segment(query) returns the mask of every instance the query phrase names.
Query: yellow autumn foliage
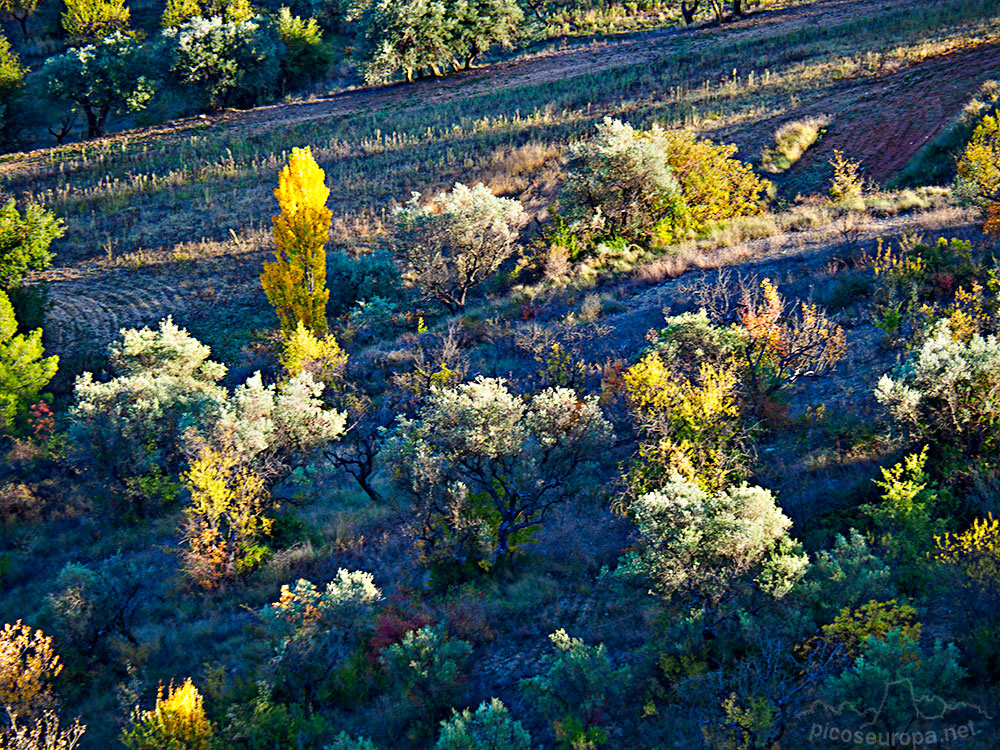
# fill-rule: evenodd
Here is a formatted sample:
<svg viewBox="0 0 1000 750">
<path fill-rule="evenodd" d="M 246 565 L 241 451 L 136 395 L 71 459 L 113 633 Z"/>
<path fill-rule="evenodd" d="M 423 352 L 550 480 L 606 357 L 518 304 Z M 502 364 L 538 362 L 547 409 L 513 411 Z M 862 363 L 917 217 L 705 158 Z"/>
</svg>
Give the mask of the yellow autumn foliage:
<svg viewBox="0 0 1000 750">
<path fill-rule="evenodd" d="M 186 511 L 187 517 L 185 565 L 188 572 L 203 587 L 212 588 L 254 566 L 259 560 L 261 550 L 254 542 L 269 535 L 273 521 L 268 514 L 277 506 L 270 496 L 265 480 L 257 472 L 242 464 L 236 450 L 232 448 L 220 450 L 205 448 L 182 477 L 191 492 L 191 502 Z"/>
<path fill-rule="evenodd" d="M 326 287 L 326 246 L 333 213 L 325 206 L 330 192 L 325 183 L 325 175 L 314 159 L 309 147 L 293 149 L 289 162 L 279 175 L 279 186 L 274 192 L 282 212 L 273 218 L 273 238 L 275 246 L 275 260 L 264 265 L 261 281 L 269 301 L 275 309 L 283 332 L 287 334 L 295 331 L 299 323 L 314 333 L 324 333 L 327 329 L 326 313 L 329 291 Z"/>
<path fill-rule="evenodd" d="M 133 716 L 131 725 L 122 736 L 123 743 L 133 750 L 165 750 L 179 748 L 186 750 L 210 750 L 214 745 L 214 727 L 205 714 L 202 696 L 189 677 L 177 688 L 171 683 L 165 694 L 162 684 L 159 688 L 154 708 L 148 711 L 137 711 Z"/>
<path fill-rule="evenodd" d="M 0 633 L 0 708 L 5 708 L 21 716 L 28 716 L 52 704 L 51 681 L 62 671 L 62 664 L 52 648 L 52 639 L 40 631 L 23 624 L 19 619 L 15 624 L 6 623 Z"/>
<path fill-rule="evenodd" d="M 734 368 L 725 364 L 717 368 L 707 363 L 702 363 L 697 379 L 689 379 L 666 364 L 659 353 L 651 352 L 626 371 L 622 379 L 633 417 L 641 434 L 638 456 L 628 478 L 637 493 L 652 491 L 670 475 L 677 474 L 696 483 L 708 491 L 723 487 L 740 471 L 742 456 L 739 446 L 741 431 L 740 412 L 736 397 L 738 378 Z"/>
<path fill-rule="evenodd" d="M 985 519 L 974 519 L 973 526 L 958 535 L 949 533 L 934 537 L 938 550 L 937 559 L 945 563 L 958 566 L 969 579 L 982 586 L 990 588 L 995 587 L 1000 580 L 1000 522 L 989 514 Z"/>
<path fill-rule="evenodd" d="M 339 379 L 343 369 L 347 362 L 348 356 L 341 348 L 333 335 L 328 334 L 321 337 L 315 335 L 300 321 L 294 331 L 285 338 L 280 361 L 290 379 L 305 371 L 309 372 L 314 379 L 329 386 Z"/>
</svg>

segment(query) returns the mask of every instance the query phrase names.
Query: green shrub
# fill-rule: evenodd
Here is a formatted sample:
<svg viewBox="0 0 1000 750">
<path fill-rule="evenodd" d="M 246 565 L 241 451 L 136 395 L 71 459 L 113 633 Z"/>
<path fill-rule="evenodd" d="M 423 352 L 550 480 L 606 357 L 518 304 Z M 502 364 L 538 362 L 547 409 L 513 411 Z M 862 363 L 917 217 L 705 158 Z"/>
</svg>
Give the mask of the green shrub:
<svg viewBox="0 0 1000 750">
<path fill-rule="evenodd" d="M 570 148 L 566 179 L 558 203 L 560 212 L 574 227 L 603 236 L 621 235 L 629 239 L 644 239 L 650 235 L 656 225 L 662 222 L 673 224 L 682 222 L 685 208 L 680 183 L 667 162 L 667 132 L 655 124 L 647 131 L 637 130 L 627 123 L 606 118 L 597 127 L 597 134 L 593 139 L 580 142 Z"/>
<path fill-rule="evenodd" d="M 345 252 L 332 252 L 327 255 L 327 282 L 330 292 L 327 309 L 330 316 L 338 317 L 350 311 L 358 302 L 371 300 L 378 297 L 394 300 L 402 299 L 404 294 L 401 281 L 400 271 L 392 254 L 387 251 L 373 251 L 352 256 Z"/>
<path fill-rule="evenodd" d="M 637 130 L 627 123 L 605 117 L 594 139 L 576 144 L 570 149 L 566 180 L 559 198 L 560 212 L 579 230 L 601 237 L 621 236 L 632 241 L 668 245 L 691 234 L 703 231 L 711 222 L 760 212 L 760 196 L 765 187 L 749 166 L 735 159 L 736 147 L 716 144 L 683 130 L 667 131 L 655 123 L 647 130 Z"/>
<path fill-rule="evenodd" d="M 0 290 L 9 291 L 20 286 L 29 273 L 45 270 L 51 266 L 53 255 L 50 250 L 51 243 L 65 234 L 65 226 L 62 220 L 40 205 L 32 203 L 26 205 L 23 214 L 18 211 L 15 200 L 11 199 L 5 203 L 0 211 Z"/>
<path fill-rule="evenodd" d="M 868 600 L 887 600 L 895 594 L 890 568 L 870 550 L 864 536 L 855 529 L 851 529 L 849 538 L 837 534 L 832 550 L 822 550 L 816 553 L 813 563 L 799 586 L 798 593 L 804 597 L 820 621 L 830 621 L 840 610 L 853 608 Z"/>
<path fill-rule="evenodd" d="M 343 682 L 350 679 L 350 660 L 373 627 L 374 606 L 382 598 L 369 573 L 339 569 L 336 577 L 322 590 L 302 578 L 292 586 L 282 586 L 280 599 L 259 612 L 267 635 L 274 648 L 274 656 L 269 667 L 275 686 L 290 699 L 316 701 L 321 696 L 335 694 L 344 687 Z"/>
<path fill-rule="evenodd" d="M 481 378 L 457 387 L 433 388 L 427 402 L 415 420 L 401 419 L 388 449 L 398 487 L 413 497 L 415 503 L 413 528 L 423 559 L 434 568 L 460 564 L 488 569 L 511 554 L 540 525 L 544 510 L 557 502 L 567 500 L 612 436 L 611 426 L 604 417 L 595 397 L 581 398 L 572 390 L 554 387 L 536 394 L 527 402 L 509 391 L 502 379 Z"/>
<path fill-rule="evenodd" d="M 57 577 L 54 590 L 46 599 L 55 619 L 59 636 L 72 644 L 83 656 L 90 656 L 105 639 L 116 637 L 135 643 L 133 631 L 136 615 L 145 602 L 148 594 L 148 583 L 143 572 L 119 554 L 95 566 L 73 563 L 66 564 Z"/>
<path fill-rule="evenodd" d="M 531 736 L 517 720 L 513 719 L 505 705 L 498 698 L 493 698 L 488 702 L 483 702 L 474 713 L 466 709 L 441 723 L 442 729 L 435 750 L 492 750 L 496 749 L 511 750 L 531 750 Z"/>
<path fill-rule="evenodd" d="M 622 561 L 621 574 L 649 581 L 657 592 L 703 611 L 707 629 L 711 628 L 721 616 L 720 608 L 747 587 L 756 587 L 775 597 L 785 596 L 805 572 L 809 560 L 788 533 L 792 522 L 782 513 L 769 490 L 745 484 L 709 494 L 691 482 L 675 476 L 658 491 L 641 496 L 632 507 L 641 538 L 641 550 L 627 554 Z"/>
<path fill-rule="evenodd" d="M 12 306 L 6 293 L 0 290 L 0 432 L 9 430 L 17 417 L 38 400 L 38 396 L 53 378 L 58 368 L 59 358 L 55 356 L 44 357 L 44 349 L 41 340 L 43 331 L 39 328 L 25 335 L 17 334 L 18 325 Z"/>
<path fill-rule="evenodd" d="M 607 734 L 601 726 L 607 722 L 610 712 L 620 705 L 631 679 L 630 670 L 626 667 L 614 668 L 604 645 L 588 646 L 580 638 L 572 638 L 562 629 L 548 636 L 556 650 L 545 673 L 521 681 L 522 689 L 537 701 L 538 707 L 553 723 L 557 735 L 562 740 L 560 747 L 570 749 L 586 742 L 603 745 L 607 740 Z"/>
<path fill-rule="evenodd" d="M 323 44 L 322 33 L 316 20 L 312 18 L 305 20 L 298 16 L 293 16 L 287 7 L 281 7 L 274 21 L 276 30 L 283 47 L 281 59 L 279 78 L 282 88 L 299 87 L 305 82 L 323 78 L 332 60 L 329 49 Z"/>
<path fill-rule="evenodd" d="M 912 440 L 932 444 L 937 452 L 954 459 L 994 453 L 1000 446 L 1000 403 L 992 396 L 1000 386 L 1000 344 L 994 336 L 984 338 L 977 333 L 966 342 L 955 337 L 947 320 L 939 320 L 928 329 L 924 342 L 913 352 L 893 376 L 883 375 L 876 388 L 875 397 L 905 434 Z"/>
<path fill-rule="evenodd" d="M 386 649 L 380 659 L 391 680 L 423 720 L 434 720 L 458 701 L 463 685 L 465 664 L 472 651 L 472 645 L 465 641 L 449 638 L 444 626 L 429 626 L 407 632 L 401 641 Z"/>
</svg>

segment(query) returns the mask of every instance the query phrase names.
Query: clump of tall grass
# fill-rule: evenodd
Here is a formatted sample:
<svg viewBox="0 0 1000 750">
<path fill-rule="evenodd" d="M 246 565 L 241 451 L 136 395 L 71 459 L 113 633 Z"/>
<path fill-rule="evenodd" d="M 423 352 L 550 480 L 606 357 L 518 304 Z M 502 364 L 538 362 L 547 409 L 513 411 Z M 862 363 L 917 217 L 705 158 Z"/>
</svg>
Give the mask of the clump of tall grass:
<svg viewBox="0 0 1000 750">
<path fill-rule="evenodd" d="M 762 153 L 760 166 L 763 171 L 773 174 L 779 174 L 786 171 L 798 161 L 806 151 L 820 139 L 829 121 L 825 116 L 792 121 L 785 124 L 776 131 L 774 144 Z"/>
</svg>

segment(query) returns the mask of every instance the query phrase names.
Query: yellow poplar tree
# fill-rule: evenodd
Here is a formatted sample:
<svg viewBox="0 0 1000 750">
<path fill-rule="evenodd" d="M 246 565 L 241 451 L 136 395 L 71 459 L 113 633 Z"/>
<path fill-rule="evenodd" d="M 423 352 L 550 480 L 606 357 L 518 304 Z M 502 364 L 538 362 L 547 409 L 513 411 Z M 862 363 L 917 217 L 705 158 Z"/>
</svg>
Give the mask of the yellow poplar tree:
<svg viewBox="0 0 1000 750">
<path fill-rule="evenodd" d="M 316 163 L 309 147 L 293 149 L 289 162 L 279 175 L 279 186 L 274 192 L 282 212 L 273 219 L 273 235 L 275 247 L 275 260 L 266 264 L 260 279 L 269 301 L 275 309 L 283 332 L 287 335 L 293 333 L 300 323 L 315 334 L 327 331 L 326 307 L 330 292 L 326 287 L 326 262 L 325 249 L 333 213 L 325 206 L 330 190 L 325 185 L 323 170 Z"/>
</svg>

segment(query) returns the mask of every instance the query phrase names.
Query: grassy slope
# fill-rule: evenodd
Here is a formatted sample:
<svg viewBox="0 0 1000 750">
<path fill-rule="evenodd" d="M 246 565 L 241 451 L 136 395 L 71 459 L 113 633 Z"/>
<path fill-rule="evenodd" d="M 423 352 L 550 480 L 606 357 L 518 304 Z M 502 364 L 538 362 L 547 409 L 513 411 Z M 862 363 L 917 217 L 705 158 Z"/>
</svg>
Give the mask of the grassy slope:
<svg viewBox="0 0 1000 750">
<path fill-rule="evenodd" d="M 892 144 L 896 169 L 957 110 L 982 78 L 997 75 L 997 9 L 987 0 L 946 0 L 932 5 L 890 0 L 862 3 L 831 0 L 751 18 L 726 28 L 674 32 L 534 56 L 463 76 L 165 126 L 89 143 L 6 158 L 0 168 L 6 190 L 44 200 L 69 220 L 70 233 L 59 248 L 58 266 L 48 273 L 55 304 L 45 333 L 70 375 L 123 325 L 151 324 L 168 314 L 189 327 L 230 364 L 253 364 L 242 348 L 273 323 L 256 280 L 267 245 L 274 176 L 291 146 L 310 144 L 328 173 L 340 244 L 377 242 L 378 222 L 391 200 L 460 180 L 490 179 L 540 210 L 556 184 L 559 169 L 551 160 L 528 164 L 540 177 L 526 176 L 508 150 L 531 142 L 560 145 L 587 132 L 605 114 L 688 126 L 737 143 L 748 158 L 761 152 L 780 123 L 821 112 L 835 116 L 826 138 L 784 178 L 783 195 L 814 189 L 826 178 L 824 162 L 834 146 L 863 157 L 870 174 L 886 180 L 885 144 Z M 261 656 L 243 629 L 250 620 L 240 605 L 272 601 L 280 584 L 301 575 L 322 580 L 340 565 L 371 569 L 386 589 L 411 575 L 409 551 L 397 533 L 394 512 L 366 506 L 351 489 L 331 489 L 305 514 L 309 540 L 273 562 L 245 588 L 204 600 L 181 593 L 175 573 L 176 515 L 142 528 L 110 529 L 86 515 L 13 530 L 5 541 L 13 564 L 0 603 L 3 619 L 38 622 L 43 599 L 61 565 L 70 560 L 99 560 L 118 549 L 147 567 L 160 597 L 138 634 L 149 646 L 129 657 L 145 668 L 147 694 L 155 679 L 205 674 L 204 664 L 224 664 L 237 676 Z M 497 694 L 520 709 L 516 678 L 534 673 L 547 634 L 559 626 L 622 649 L 643 637 L 641 613 L 617 611 L 592 585 L 601 564 L 612 563 L 626 536 L 621 522 L 594 505 L 558 513 L 541 537 L 538 551 L 513 578 L 490 584 L 486 615 L 499 633 L 477 653 L 475 695 Z M 773 277 L 803 296 L 834 283 L 831 262 L 848 250 L 833 227 L 780 235 L 726 248 L 716 260 Z M 763 473 L 770 484 L 821 507 L 852 482 L 860 486 L 872 476 L 870 459 L 812 448 L 804 431 L 796 441 L 763 446 Z M 592 358 L 633 355 L 664 308 L 690 305 L 690 276 L 650 286 L 630 282 L 602 287 L 613 331 Z M 851 355 L 834 383 L 799 395 L 800 407 L 824 400 L 861 409 L 874 372 L 892 360 L 876 346 L 870 325 L 851 330 Z M 100 684 L 65 685 L 70 702 L 91 726 L 86 745 L 104 748 L 115 732 L 114 678 Z M 970 233 L 968 214 L 943 207 L 923 216 L 879 220 L 860 239 L 918 229 L 928 232 Z M 934 107 L 909 105 L 906 92 L 922 84 L 937 98 Z M 555 309 L 574 309 L 583 296 L 573 291 L 554 300 Z"/>
</svg>

